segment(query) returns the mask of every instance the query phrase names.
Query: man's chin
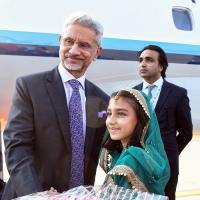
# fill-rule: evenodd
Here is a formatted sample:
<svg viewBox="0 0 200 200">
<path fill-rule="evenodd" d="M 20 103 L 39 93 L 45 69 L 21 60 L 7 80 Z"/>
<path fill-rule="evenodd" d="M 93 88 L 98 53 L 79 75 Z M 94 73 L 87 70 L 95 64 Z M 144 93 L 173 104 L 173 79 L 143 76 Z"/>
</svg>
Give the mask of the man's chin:
<svg viewBox="0 0 200 200">
<path fill-rule="evenodd" d="M 67 70 L 72 71 L 80 71 L 82 68 L 82 66 L 75 65 L 71 65 L 67 64 L 68 65 L 65 64 L 64 66 Z"/>
</svg>

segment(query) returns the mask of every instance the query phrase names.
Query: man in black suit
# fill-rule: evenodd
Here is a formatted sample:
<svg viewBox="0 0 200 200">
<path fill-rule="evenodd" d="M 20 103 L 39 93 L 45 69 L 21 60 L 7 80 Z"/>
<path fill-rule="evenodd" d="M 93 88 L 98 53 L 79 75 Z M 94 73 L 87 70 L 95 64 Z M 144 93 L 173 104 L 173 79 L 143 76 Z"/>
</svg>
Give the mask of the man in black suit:
<svg viewBox="0 0 200 200">
<path fill-rule="evenodd" d="M 40 73 L 19 78 L 16 83 L 16 87 L 9 118 L 7 126 L 4 132 L 5 154 L 7 166 L 10 176 L 3 195 L 3 200 L 7 200 L 32 193 L 49 189 L 54 186 L 60 193 L 70 188 L 71 173 L 72 155 L 72 132 L 70 126 L 70 121 L 69 104 L 73 91 L 71 85 L 69 84 L 71 79 L 78 81 L 79 83 L 78 91 L 80 95 L 82 111 L 81 113 L 83 121 L 82 123 L 84 142 L 84 169 L 83 174 L 84 178 L 83 183 L 76 184 L 92 185 L 94 182 L 98 158 L 105 129 L 105 112 L 109 98 L 102 90 L 85 78 L 85 73 L 91 62 L 95 60 L 101 51 L 101 38 L 103 33 L 103 29 L 101 25 L 86 14 L 78 14 L 69 17 L 65 24 L 60 40 L 60 48 L 59 53 L 61 62 L 58 67 L 50 71 Z"/>
<path fill-rule="evenodd" d="M 174 200 L 175 196 L 176 188 L 178 180 L 179 166 L 178 159 L 179 155 L 189 142 L 192 138 L 192 131 L 191 110 L 189 104 L 189 100 L 186 89 L 183 88 L 168 82 L 165 79 L 166 75 L 166 71 L 168 64 L 167 57 L 164 51 L 159 47 L 154 45 L 150 45 L 145 47 L 140 51 L 138 55 L 139 59 L 139 73 L 144 82 L 134 87 L 135 88 L 142 91 L 152 97 L 150 100 L 155 110 L 160 128 L 163 141 L 167 155 L 169 160 L 171 171 L 171 176 L 166 188 L 165 192 L 169 199 Z"/>
</svg>

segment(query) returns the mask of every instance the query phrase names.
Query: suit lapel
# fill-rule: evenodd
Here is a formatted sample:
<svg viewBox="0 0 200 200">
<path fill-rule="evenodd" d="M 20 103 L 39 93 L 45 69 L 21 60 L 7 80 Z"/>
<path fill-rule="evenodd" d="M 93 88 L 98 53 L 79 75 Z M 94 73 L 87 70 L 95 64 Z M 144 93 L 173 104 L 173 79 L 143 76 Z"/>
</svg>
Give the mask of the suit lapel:
<svg viewBox="0 0 200 200">
<path fill-rule="evenodd" d="M 161 89 L 161 92 L 157 103 L 155 109 L 156 114 L 158 114 L 162 108 L 163 105 L 166 99 L 170 92 L 170 86 L 168 82 L 164 80 L 163 85 Z M 140 84 L 134 87 L 136 89 L 142 91 L 143 83 Z"/>
<path fill-rule="evenodd" d="M 85 145 L 85 151 L 86 153 L 92 151 L 90 150 L 92 145 L 90 145 L 94 138 L 96 129 L 94 128 L 90 128 L 92 127 L 91 124 L 95 124 L 95 122 L 93 122 L 97 120 L 97 117 L 94 117 L 95 113 L 95 109 L 93 109 L 91 108 L 97 104 L 93 99 L 94 94 L 91 87 L 90 86 L 89 82 L 86 80 L 85 84 L 86 104 L 86 128 Z"/>
<path fill-rule="evenodd" d="M 66 145 L 66 146 L 70 152 L 71 150 L 70 129 L 69 124 L 69 118 L 67 104 L 64 89 L 58 70 L 57 66 L 56 68 L 51 71 L 47 76 L 45 81 L 49 96 L 51 100 L 57 116 L 60 127 L 61 127 L 62 133 L 63 134 Z"/>
<path fill-rule="evenodd" d="M 157 105 L 156 103 L 155 111 L 157 115 L 162 108 L 164 103 L 170 92 L 170 87 L 168 86 L 170 86 L 167 81 L 164 80 L 161 90 L 158 100 Z"/>
<path fill-rule="evenodd" d="M 141 84 L 135 86 L 134 89 L 136 89 L 140 91 L 142 91 L 143 83 L 139 83 Z"/>
</svg>

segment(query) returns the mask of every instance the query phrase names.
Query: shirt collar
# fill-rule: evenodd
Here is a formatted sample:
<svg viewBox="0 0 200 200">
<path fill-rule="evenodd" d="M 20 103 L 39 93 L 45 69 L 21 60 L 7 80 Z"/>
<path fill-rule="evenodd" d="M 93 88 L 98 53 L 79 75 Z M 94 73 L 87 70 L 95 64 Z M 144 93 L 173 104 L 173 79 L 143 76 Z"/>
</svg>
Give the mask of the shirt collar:
<svg viewBox="0 0 200 200">
<path fill-rule="evenodd" d="M 63 83 L 65 83 L 72 79 L 75 79 L 79 81 L 83 89 L 85 89 L 85 83 L 86 73 L 84 73 L 84 75 L 78 78 L 76 78 L 65 69 L 62 63 L 60 63 L 58 67 L 58 70 L 61 77 Z"/>
<path fill-rule="evenodd" d="M 150 85 L 154 85 L 158 87 L 159 88 L 161 88 L 163 83 L 163 80 L 162 75 L 158 80 L 151 84 L 150 84 L 144 80 L 143 81 L 143 88 L 145 89 Z"/>
</svg>

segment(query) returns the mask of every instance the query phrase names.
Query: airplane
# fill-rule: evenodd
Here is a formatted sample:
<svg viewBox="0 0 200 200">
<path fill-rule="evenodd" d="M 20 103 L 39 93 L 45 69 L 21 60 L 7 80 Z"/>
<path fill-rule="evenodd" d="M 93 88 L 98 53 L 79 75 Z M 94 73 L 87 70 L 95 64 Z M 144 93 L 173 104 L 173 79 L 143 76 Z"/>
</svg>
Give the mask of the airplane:
<svg viewBox="0 0 200 200">
<path fill-rule="evenodd" d="M 103 0 L 99 1 L 87 0 L 82 1 L 78 0 L 69 1 L 65 0 L 50 1 L 46 0 L 41 1 L 39 0 L 30 1 L 24 0 L 1 0 L 0 5 L 1 9 L 0 16 L 1 21 L 0 26 L 0 89 L 1 93 L 0 108 L 0 113 L 1 133 L 5 127 L 11 103 L 12 96 L 16 78 L 23 75 L 34 73 L 51 69 L 59 64 L 58 52 L 59 48 L 59 43 L 58 39 L 61 32 L 62 25 L 66 17 L 70 14 L 77 11 L 83 11 L 93 16 L 104 25 L 104 35 L 102 43 L 103 51 L 99 58 L 90 66 L 86 77 L 98 85 L 109 94 L 119 89 L 133 87 L 141 81 L 138 75 L 138 67 L 137 54 L 145 45 L 154 44 L 163 48 L 167 54 L 169 62 L 169 66 L 167 70 L 167 80 L 181 86 L 186 87 L 190 99 L 190 103 L 194 128 L 194 133 L 200 133 L 200 97 L 199 93 L 200 73 L 200 1 L 196 0 L 164 0 L 166 1 L 154 0 L 150 1 L 144 0 L 127 0 L 123 1 L 109 0 Z"/>
</svg>

